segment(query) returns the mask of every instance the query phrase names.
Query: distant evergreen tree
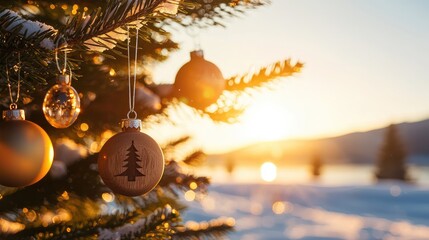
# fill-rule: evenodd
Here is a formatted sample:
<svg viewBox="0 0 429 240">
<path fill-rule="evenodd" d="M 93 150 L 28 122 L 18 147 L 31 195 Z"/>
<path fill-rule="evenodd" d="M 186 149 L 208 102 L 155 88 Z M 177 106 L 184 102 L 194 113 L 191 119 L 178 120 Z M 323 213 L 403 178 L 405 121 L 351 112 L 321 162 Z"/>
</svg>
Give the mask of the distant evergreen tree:
<svg viewBox="0 0 429 240">
<path fill-rule="evenodd" d="M 235 166 L 234 159 L 228 158 L 226 161 L 225 166 L 226 170 L 229 175 L 232 175 L 233 171 L 234 173 Z"/>
<path fill-rule="evenodd" d="M 314 178 L 318 178 L 321 174 L 322 164 L 322 160 L 320 156 L 321 155 L 315 155 L 312 160 L 311 163 L 311 174 L 313 177 Z"/>
<path fill-rule="evenodd" d="M 378 180 L 385 179 L 390 179 L 407 180 L 406 157 L 406 153 L 404 147 L 398 134 L 395 125 L 391 124 L 387 129 L 383 145 L 382 145 L 379 153 L 376 176 Z"/>
</svg>

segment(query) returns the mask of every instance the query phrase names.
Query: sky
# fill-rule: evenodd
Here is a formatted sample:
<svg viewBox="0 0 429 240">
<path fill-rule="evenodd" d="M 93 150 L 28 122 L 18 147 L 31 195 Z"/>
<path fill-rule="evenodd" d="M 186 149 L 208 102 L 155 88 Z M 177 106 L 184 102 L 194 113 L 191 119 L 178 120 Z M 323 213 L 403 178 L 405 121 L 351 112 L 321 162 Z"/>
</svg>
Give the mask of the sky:
<svg viewBox="0 0 429 240">
<path fill-rule="evenodd" d="M 206 59 L 216 64 L 226 77 L 238 74 L 288 58 L 306 63 L 302 72 L 293 77 L 284 79 L 275 91 L 267 91 L 255 97 L 238 125 L 215 125 L 207 121 L 201 121 L 195 125 L 190 118 L 182 120 L 181 130 L 191 133 L 198 143 L 209 153 L 224 152 L 259 141 L 282 139 L 315 138 L 334 136 L 356 131 L 364 131 L 385 126 L 391 123 L 422 120 L 429 117 L 429 13 L 429 1 L 419 0 L 356 0 L 352 1 L 336 0 L 273 0 L 270 5 L 246 12 L 241 18 L 228 19 L 226 28 L 217 27 L 200 31 L 200 41 Z M 193 50 L 193 41 L 191 37 L 182 33 L 175 33 L 174 38 L 182 44 L 182 49 L 173 54 L 170 60 L 156 66 L 153 79 L 157 82 L 173 82 L 178 69 L 189 60 L 189 52 Z"/>
</svg>

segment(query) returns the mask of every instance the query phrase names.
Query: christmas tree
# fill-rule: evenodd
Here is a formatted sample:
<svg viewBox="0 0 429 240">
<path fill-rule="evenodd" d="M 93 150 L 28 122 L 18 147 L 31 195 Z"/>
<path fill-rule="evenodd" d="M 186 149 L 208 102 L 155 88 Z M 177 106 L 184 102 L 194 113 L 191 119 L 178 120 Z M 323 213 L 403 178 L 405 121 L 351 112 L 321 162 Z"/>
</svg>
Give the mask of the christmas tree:
<svg viewBox="0 0 429 240">
<path fill-rule="evenodd" d="M 398 135 L 396 127 L 392 124 L 387 128 L 385 138 L 382 146 L 381 146 L 378 159 L 376 176 L 378 180 L 387 179 L 408 180 L 406 165 L 406 153 L 402 142 L 399 135 Z"/>
<path fill-rule="evenodd" d="M 50 173 L 37 183 L 23 188 L 0 187 L 0 239 L 185 239 L 218 238 L 233 228 L 233 222 L 229 219 L 217 219 L 197 226 L 184 224 L 179 214 L 186 209 L 179 197 L 186 191 L 192 191 L 203 196 L 210 181 L 206 178 L 185 173 L 184 166 L 198 164 L 205 155 L 198 149 L 181 159 L 176 153 L 190 141 L 185 137 L 161 144 L 165 159 L 165 171 L 157 187 L 148 194 L 132 198 L 113 193 L 100 179 L 96 164 L 97 153 L 104 142 L 118 130 L 117 123 L 126 113 L 129 82 L 127 80 L 127 56 L 139 56 L 134 67 L 137 78 L 135 97 L 137 103 L 135 111 L 142 120 L 145 128 L 160 127 L 172 121 L 171 115 L 183 108 L 193 109 L 196 117 L 208 117 L 217 122 L 232 122 L 243 110 L 243 104 L 239 107 L 235 104 L 240 98 L 254 94 L 253 89 L 263 88 L 270 83 L 298 72 L 303 65 L 299 63 L 292 64 L 290 60 L 279 61 L 256 72 L 226 78 L 222 94 L 209 107 L 197 108 L 187 106 L 186 97 L 174 95 L 174 84 L 158 84 L 152 81 L 150 70 L 140 66 L 155 64 L 168 58 L 171 52 L 179 48 L 179 44 L 172 40 L 171 29 L 201 28 L 225 25 L 226 20 L 243 12 L 265 5 L 269 1 L 249 0 L 184 0 L 117 0 L 71 1 L 21 0 L 0 2 L 0 102 L 2 109 L 8 109 L 12 99 L 18 99 L 16 104 L 25 109 L 28 119 L 38 124 L 49 134 L 55 147 L 55 160 Z M 41 107 L 47 90 L 54 84 L 59 73 L 73 72 L 72 81 L 81 99 L 80 108 L 75 107 L 80 115 L 71 127 L 63 129 L 54 128 L 46 121 Z M 139 29 L 138 39 L 133 37 L 135 27 Z M 130 55 L 127 46 L 135 46 Z M 135 159 L 135 171 L 138 167 L 136 154 Z M 130 147 L 129 154 L 137 152 Z"/>
</svg>

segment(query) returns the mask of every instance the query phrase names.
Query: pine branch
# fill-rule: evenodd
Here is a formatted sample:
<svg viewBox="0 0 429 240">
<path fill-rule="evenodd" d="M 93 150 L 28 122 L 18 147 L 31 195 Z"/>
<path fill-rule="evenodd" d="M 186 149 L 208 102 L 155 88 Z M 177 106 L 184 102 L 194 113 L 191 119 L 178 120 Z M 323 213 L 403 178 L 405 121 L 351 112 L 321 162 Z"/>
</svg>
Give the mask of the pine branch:
<svg viewBox="0 0 429 240">
<path fill-rule="evenodd" d="M 50 26 L 38 22 L 26 20 L 18 15 L 14 12 L 6 9 L 0 9 L 0 94 L 6 90 L 6 73 L 5 69 L 9 68 L 11 81 L 16 84 L 18 76 L 12 69 L 18 62 L 19 57 L 21 60 L 21 77 L 25 80 L 22 85 L 24 96 L 27 89 L 33 90 L 38 87 L 42 86 L 46 84 L 46 79 L 52 71 L 40 71 L 41 68 L 47 68 L 52 53 L 46 50 L 52 43 L 44 40 L 54 33 L 54 29 Z M 4 104 L 5 99 L 0 99 L 0 104 Z"/>
<path fill-rule="evenodd" d="M 178 219 L 178 210 L 184 210 L 183 206 L 177 202 L 177 198 L 170 198 L 163 194 L 156 197 L 149 197 L 143 196 L 139 198 L 130 198 L 118 195 L 116 196 L 115 201 L 118 205 L 118 211 L 113 215 L 104 215 L 91 218 L 75 219 L 74 212 L 70 212 L 73 216 L 71 221 L 56 223 L 51 224 L 47 226 L 39 222 L 26 223 L 26 228 L 18 233 L 10 234 L 0 233 L 0 239 L 26 239 L 36 235 L 40 239 L 89 239 L 95 238 L 99 233 L 104 236 L 96 239 L 111 239 L 107 236 L 117 236 L 117 232 L 121 234 L 121 239 L 135 239 L 146 234 L 155 234 L 167 233 L 171 236 L 171 228 L 181 219 Z M 153 222 L 161 216 L 162 224 L 158 222 Z M 166 222 L 170 223 L 166 229 L 163 225 Z M 19 220 L 14 220 L 22 223 L 25 221 Z M 39 212 L 37 213 L 42 215 L 45 213 Z M 114 229 L 112 232 L 106 229 Z"/>
<path fill-rule="evenodd" d="M 110 49 L 115 47 L 118 40 L 123 41 L 126 39 L 126 32 L 123 27 L 128 24 L 136 25 L 146 17 L 145 21 L 152 20 L 152 21 L 156 20 L 148 15 L 156 11 L 160 4 L 166 2 L 166 0 L 127 0 L 129 1 L 107 0 L 109 1 L 88 15 L 80 14 L 72 18 L 62 32 L 67 40 L 67 45 L 81 45 L 85 43 L 93 45 L 92 49 Z M 157 17 L 162 17 L 160 13 Z"/>
<path fill-rule="evenodd" d="M 189 136 L 185 136 L 185 137 L 180 138 L 176 140 L 169 142 L 165 147 L 164 145 L 164 149 L 173 149 L 177 147 L 177 146 L 187 142 L 191 139 Z"/>
<path fill-rule="evenodd" d="M 233 123 L 237 122 L 238 118 L 244 111 L 244 107 L 242 108 L 237 108 L 237 107 L 233 105 L 228 105 L 230 106 L 226 106 L 223 108 L 217 108 L 216 111 L 210 111 L 206 110 L 202 113 L 205 115 L 215 122 Z"/>
<path fill-rule="evenodd" d="M 57 205 L 61 200 L 61 195 L 65 192 L 70 196 L 74 195 L 84 199 L 88 199 L 94 201 L 100 200 L 103 193 L 111 191 L 100 181 L 98 173 L 93 167 L 96 163 L 97 155 L 93 155 L 85 159 L 76 162 L 68 167 L 68 172 L 67 176 L 58 179 L 47 176 L 37 183 L 22 189 L 17 189 L 17 191 L 3 196 L 0 200 L 0 214 L 4 214 L 22 208 L 36 209 L 46 203 L 52 206 Z M 194 182 L 204 190 L 210 181 L 204 177 L 198 177 L 183 173 L 179 165 L 175 161 L 171 161 L 166 164 L 164 175 L 158 187 L 164 188 L 169 191 L 175 189 L 175 193 L 178 194 L 177 190 L 181 189 L 189 190 L 189 183 Z M 32 198 L 32 202 L 27 200 Z"/>
<path fill-rule="evenodd" d="M 182 161 L 184 163 L 191 166 L 198 166 L 202 164 L 206 158 L 208 156 L 201 150 L 197 150 L 186 156 Z"/>
<path fill-rule="evenodd" d="M 101 228 L 114 228 L 120 226 L 129 221 L 137 217 L 139 215 L 135 212 L 128 213 L 117 213 L 113 215 L 107 215 L 85 220 L 81 222 L 63 222 L 46 226 L 40 225 L 36 227 L 27 227 L 23 230 L 15 234 L 0 236 L 3 239 L 32 239 L 32 237 L 36 237 L 39 239 L 79 239 L 83 237 L 92 239 L 96 236 Z"/>
<path fill-rule="evenodd" d="M 251 96 L 258 91 L 266 89 L 275 89 L 273 85 L 283 78 L 289 77 L 299 72 L 303 66 L 303 64 L 299 62 L 292 65 L 290 59 L 287 60 L 280 61 L 265 67 L 263 67 L 252 73 L 231 77 L 226 80 L 226 88 L 216 103 L 201 111 L 200 113 L 207 116 L 215 122 L 223 122 L 232 123 L 236 121 L 238 117 L 242 114 L 247 104 L 240 103 L 240 99 L 244 96 Z"/>
<path fill-rule="evenodd" d="M 188 136 L 186 136 L 172 141 L 168 143 L 164 146 L 163 145 L 162 150 L 166 159 L 174 158 L 174 157 L 176 153 L 176 149 L 182 145 L 189 142 L 191 138 Z"/>
<path fill-rule="evenodd" d="M 299 62 L 292 64 L 290 59 L 287 60 L 279 61 L 266 67 L 262 67 L 256 71 L 241 75 L 231 77 L 226 80 L 226 87 L 222 94 L 215 103 L 203 110 L 194 109 L 195 115 L 206 116 L 215 122 L 219 122 L 232 123 L 236 122 L 238 117 L 243 113 L 247 105 L 239 101 L 245 96 L 251 97 L 262 90 L 271 90 L 275 89 L 275 84 L 301 71 L 303 64 Z M 161 97 L 162 107 L 159 111 L 159 116 L 168 116 L 167 112 L 172 110 L 177 111 L 183 110 L 182 105 L 179 100 L 169 95 L 157 88 L 157 86 L 146 86 Z M 171 89 L 171 85 L 163 85 L 165 89 Z"/>
<path fill-rule="evenodd" d="M 284 77 L 288 77 L 300 72 L 303 66 L 303 64 L 299 62 L 292 64 L 290 59 L 285 60 L 277 62 L 268 66 L 261 68 L 253 73 L 249 73 L 244 75 L 234 76 L 226 80 L 226 91 L 245 91 L 251 88 L 253 89 L 260 88 L 278 78 Z"/>
<path fill-rule="evenodd" d="M 121 239 L 141 239 L 150 237 L 154 237 L 158 234 L 171 235 L 172 233 L 169 228 L 163 228 L 164 223 L 169 223 L 169 225 L 174 222 L 178 222 L 179 212 L 167 205 L 162 208 L 157 209 L 151 214 L 145 217 L 141 218 L 133 224 L 126 224 L 110 231 L 111 227 L 106 228 L 100 231 L 99 239 L 107 240 L 120 238 Z"/>
<path fill-rule="evenodd" d="M 181 4 L 185 5 L 183 11 L 179 12 L 177 17 L 174 19 L 175 23 L 183 27 L 191 27 L 202 28 L 210 26 L 220 26 L 224 27 L 226 25 L 225 21 L 230 18 L 243 16 L 244 12 L 248 10 L 251 10 L 264 5 L 270 4 L 270 0 L 213 0 L 209 1 L 201 0 L 186 0 Z"/>
<path fill-rule="evenodd" d="M 35 21 L 28 20 L 14 12 L 8 9 L 0 8 L 0 66 L 4 66 L 10 68 L 18 62 L 17 55 L 18 52 L 21 56 L 22 65 L 27 67 L 22 71 L 26 80 L 23 85 L 23 94 L 25 97 L 28 89 L 31 92 L 35 91 L 38 86 L 47 84 L 46 80 L 58 74 L 55 64 L 53 64 L 53 50 L 65 43 L 76 51 L 89 49 L 102 51 L 116 47 L 118 43 L 126 39 L 126 32 L 123 25 L 131 24 L 135 25 L 143 20 L 154 22 L 166 17 L 167 15 L 161 12 L 163 6 L 167 4 L 173 4 L 168 0 L 110 0 L 91 14 L 85 16 L 81 13 L 72 18 L 68 24 L 59 30 L 55 29 L 51 26 Z M 68 63 L 72 70 L 76 70 L 78 65 L 77 61 L 81 62 L 83 59 L 73 59 L 71 55 Z M 5 75 L 3 71 L 0 71 L 1 82 L 5 81 Z M 5 91 L 5 84 L 1 84 L 0 89 L 0 93 Z M 142 35 L 152 32 L 144 29 Z M 119 54 L 121 53 L 113 49 L 114 53 Z M 5 100 L 2 99 L 0 103 L 5 104 Z M 48 71 L 39 71 L 42 68 Z"/>
<path fill-rule="evenodd" d="M 49 41 L 48 37 L 56 33 L 56 31 L 53 27 L 37 21 L 28 20 L 22 17 L 15 12 L 4 8 L 0 8 L 0 22 L 1 30 L 4 34 L 11 33 L 13 38 L 8 38 L 8 41 L 21 38 L 21 40 L 23 39 L 33 43 L 39 43 L 38 47 L 45 48 L 45 50 L 52 50 L 54 46 L 53 47 L 53 42 Z"/>
<path fill-rule="evenodd" d="M 181 168 L 176 161 L 170 161 L 166 166 L 163 176 L 159 184 L 164 190 L 168 190 L 175 195 L 179 195 L 178 190 L 183 191 L 190 190 L 191 183 L 195 183 L 198 187 L 198 191 L 205 192 L 207 188 L 211 181 L 206 177 L 198 177 L 191 174 L 186 174 L 182 172 Z"/>
<path fill-rule="evenodd" d="M 203 222 L 199 223 L 193 222 L 188 222 L 185 227 L 180 227 L 176 228 L 176 232 L 173 237 L 173 240 L 185 240 L 190 239 L 188 240 L 201 239 L 219 239 L 228 233 L 234 230 L 235 220 L 231 218 L 218 218 L 220 219 L 215 219 L 208 222 Z"/>
<path fill-rule="evenodd" d="M 31 208 L 37 208 L 47 202 L 52 205 L 56 205 L 59 201 L 60 197 L 64 192 L 68 192 L 68 194 L 74 194 L 80 197 L 92 200 L 97 200 L 101 198 L 102 193 L 109 191 L 106 186 L 101 183 L 98 173 L 93 167 L 96 163 L 97 156 L 93 155 L 86 159 L 78 161 L 68 167 L 68 176 L 58 179 L 47 176 L 37 183 L 27 187 L 18 190 L 12 194 L 4 196 L 0 201 L 0 213 L 6 213 L 14 209 Z M 31 198 L 31 202 L 27 200 Z"/>
</svg>

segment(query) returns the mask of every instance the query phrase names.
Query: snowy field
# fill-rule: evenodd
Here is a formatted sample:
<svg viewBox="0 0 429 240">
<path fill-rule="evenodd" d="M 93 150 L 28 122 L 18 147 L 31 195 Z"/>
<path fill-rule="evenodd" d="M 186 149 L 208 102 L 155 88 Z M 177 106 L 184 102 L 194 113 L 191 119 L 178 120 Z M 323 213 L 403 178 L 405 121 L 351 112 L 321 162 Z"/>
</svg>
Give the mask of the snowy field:
<svg viewBox="0 0 429 240">
<path fill-rule="evenodd" d="M 191 202 L 189 209 L 184 216 L 185 220 L 203 221 L 223 216 L 234 217 L 236 222 L 236 232 L 229 234 L 229 239 L 261 239 L 265 240 L 284 239 L 321 240 L 334 239 L 377 240 L 381 239 L 388 240 L 417 240 L 429 239 L 429 187 L 416 186 L 395 182 L 387 182 L 379 185 L 330 187 L 315 184 L 311 185 L 240 184 L 215 184 L 209 190 L 209 195 L 198 202 Z"/>
</svg>

